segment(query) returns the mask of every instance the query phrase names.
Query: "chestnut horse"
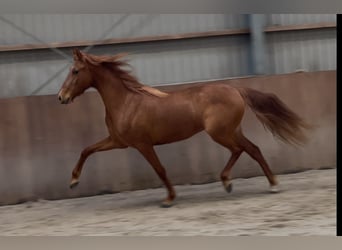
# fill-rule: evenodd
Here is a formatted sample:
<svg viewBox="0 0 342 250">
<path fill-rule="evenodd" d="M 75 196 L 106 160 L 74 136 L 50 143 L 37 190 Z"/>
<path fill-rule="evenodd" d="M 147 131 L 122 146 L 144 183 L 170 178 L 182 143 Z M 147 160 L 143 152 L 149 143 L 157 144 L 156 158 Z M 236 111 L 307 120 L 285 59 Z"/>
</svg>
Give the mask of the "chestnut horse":
<svg viewBox="0 0 342 250">
<path fill-rule="evenodd" d="M 229 193 L 232 189 L 230 174 L 232 167 L 243 151 L 259 163 L 270 184 L 271 191 L 277 192 L 277 181 L 258 147 L 244 136 L 241 129 L 241 122 L 247 104 L 251 108 L 263 125 L 271 131 L 275 136 L 288 143 L 300 144 L 305 141 L 304 130 L 309 126 L 273 94 L 267 94 L 248 88 L 239 88 L 221 84 L 212 84 L 190 87 L 186 89 L 167 93 L 142 84 L 123 67 L 128 65 L 122 58 L 122 54 L 111 56 L 99 56 L 85 53 L 75 48 L 73 52 L 74 62 L 67 77 L 58 94 L 58 98 L 62 104 L 68 104 L 90 87 L 96 88 L 102 98 L 106 113 L 105 121 L 108 128 L 109 136 L 101 141 L 84 149 L 72 173 L 71 189 L 78 184 L 83 165 L 88 156 L 96 152 L 120 148 L 132 147 L 138 150 L 150 164 L 166 186 L 168 193 L 166 199 L 162 202 L 162 206 L 167 207 L 171 206 L 176 195 L 174 189 L 167 176 L 166 172 L 152 146 L 170 143 L 186 139 L 201 131 L 205 130 L 213 140 L 231 151 L 231 157 L 221 173 L 222 184 Z"/>
</svg>

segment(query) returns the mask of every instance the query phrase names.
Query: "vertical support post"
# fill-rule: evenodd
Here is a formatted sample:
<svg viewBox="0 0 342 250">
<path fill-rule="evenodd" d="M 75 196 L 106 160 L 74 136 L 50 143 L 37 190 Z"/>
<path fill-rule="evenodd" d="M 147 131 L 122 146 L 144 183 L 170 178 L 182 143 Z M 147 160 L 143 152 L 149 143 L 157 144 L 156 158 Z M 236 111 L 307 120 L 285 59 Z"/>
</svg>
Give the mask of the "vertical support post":
<svg viewBox="0 0 342 250">
<path fill-rule="evenodd" d="M 251 36 L 250 45 L 249 62 L 250 74 L 255 75 L 266 74 L 266 49 L 264 29 L 265 27 L 265 15 L 261 14 L 251 14 L 247 16 L 248 20 L 248 24 L 250 29 L 250 38 Z"/>
</svg>

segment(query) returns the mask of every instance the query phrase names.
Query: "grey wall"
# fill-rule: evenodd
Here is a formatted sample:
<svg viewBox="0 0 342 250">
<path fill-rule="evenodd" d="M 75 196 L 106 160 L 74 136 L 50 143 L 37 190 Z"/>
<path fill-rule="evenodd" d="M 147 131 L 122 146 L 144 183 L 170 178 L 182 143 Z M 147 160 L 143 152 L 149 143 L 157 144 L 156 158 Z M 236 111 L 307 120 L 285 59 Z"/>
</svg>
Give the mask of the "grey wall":
<svg viewBox="0 0 342 250">
<path fill-rule="evenodd" d="M 246 20 L 244 15 L 232 14 L 144 14 L 130 14 L 128 15 L 122 14 L 37 14 L 33 15 L 27 14 L 11 14 L 2 16 L 46 42 L 60 42 L 84 40 L 97 40 L 104 37 L 121 38 L 160 35 L 164 35 L 195 32 L 203 32 L 227 29 L 246 28 L 247 26 Z M 12 44 L 39 43 L 21 32 L 15 30 L 9 25 L 0 24 L 1 29 L 3 34 L 0 38 L 0 44 Z M 115 23 L 127 16 L 127 18 L 123 19 L 119 26 L 108 32 Z"/>
<path fill-rule="evenodd" d="M 125 14 L 4 14 L 3 17 L 29 32 L 46 42 L 61 42 L 83 40 L 97 40 L 105 34 L 106 37 L 124 38 L 130 37 L 160 35 L 177 34 L 181 33 L 213 31 L 218 30 L 247 28 L 248 24 L 246 19 L 246 15 L 232 14 L 155 14 L 151 15 L 143 14 L 131 14 L 126 18 L 114 29 L 107 33 L 113 24 L 126 16 Z M 305 24 L 325 22 L 336 22 L 336 16 L 331 14 L 273 14 L 266 15 L 267 25 L 286 25 Z M 1 24 L 1 31 L 0 44 L 14 45 L 12 44 L 40 43 L 15 29 L 9 25 Z"/>
<path fill-rule="evenodd" d="M 268 25 L 288 25 L 305 24 L 331 22 L 336 22 L 336 15 L 328 14 L 270 14 L 272 15 L 267 15 L 267 21 Z"/>
<path fill-rule="evenodd" d="M 105 53 L 129 52 L 134 71 L 138 78 L 144 83 L 150 85 L 156 85 L 244 76 L 251 74 L 248 65 L 250 58 L 250 39 L 249 35 L 228 36 L 170 41 L 147 42 L 141 43 L 100 46 L 96 46 L 91 52 L 100 54 Z M 131 15 L 127 17 L 117 14 L 57 15 L 45 14 L 29 15 L 15 14 L 2 16 L 19 27 L 34 35 L 45 42 L 62 42 L 84 40 L 96 40 L 102 38 L 118 38 L 173 34 L 230 29 L 248 28 L 246 15 L 207 14 L 197 14 L 185 15 L 181 14 L 143 15 Z M 309 71 L 336 70 L 336 28 L 323 29 L 287 32 L 267 33 L 266 38 L 266 74 L 277 74 L 290 73 L 299 69 L 304 69 Z M 68 64 L 65 59 L 51 50 L 44 49 L 12 52 L 0 52 L 0 78 L 2 86 L 0 97 L 24 96 L 29 95 L 40 86 L 47 84 L 38 94 L 56 94 L 67 73 L 67 69 L 60 70 Z M 283 25 L 328 22 L 336 22 L 336 15 L 299 15 L 277 14 L 266 16 L 267 25 Z M 12 26 L 0 20 L 0 45 L 15 45 L 29 43 L 35 44 L 39 43 L 16 29 Z M 111 26 L 120 19 L 122 23 L 107 33 Z M 62 49 L 66 53 L 70 54 L 70 49 Z M 61 71 L 60 75 L 55 73 Z"/>
<path fill-rule="evenodd" d="M 278 33 L 271 33 L 266 36 L 267 50 L 267 73 L 272 74 L 280 74 L 293 72 L 301 69 L 312 72 L 314 71 L 336 69 L 336 29 L 328 29 L 324 30 L 293 31 Z"/>
</svg>

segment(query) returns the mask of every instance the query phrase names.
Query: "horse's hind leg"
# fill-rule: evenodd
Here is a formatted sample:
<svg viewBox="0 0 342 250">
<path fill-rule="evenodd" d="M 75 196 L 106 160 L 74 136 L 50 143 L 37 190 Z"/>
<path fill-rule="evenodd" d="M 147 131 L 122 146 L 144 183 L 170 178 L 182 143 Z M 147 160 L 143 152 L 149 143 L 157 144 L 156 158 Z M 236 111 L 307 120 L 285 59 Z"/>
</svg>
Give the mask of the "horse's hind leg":
<svg viewBox="0 0 342 250">
<path fill-rule="evenodd" d="M 231 150 L 232 153 L 230 158 L 228 161 L 228 162 L 225 167 L 221 173 L 221 180 L 227 192 L 230 193 L 232 190 L 232 185 L 230 177 L 230 174 L 231 170 L 235 163 L 238 159 L 243 151 L 244 150 L 238 149 L 234 149 L 236 150 Z"/>
<path fill-rule="evenodd" d="M 266 176 L 269 182 L 271 187 L 270 192 L 277 192 L 277 182 L 276 178 L 273 174 L 269 167 L 260 150 L 257 146 L 248 140 L 242 133 L 241 129 L 239 128 L 232 134 L 225 135 L 219 134 L 221 135 L 211 133 L 210 135 L 213 139 L 213 140 L 229 149 L 232 154 L 225 167 L 221 173 L 221 179 L 224 186 L 228 193 L 232 191 L 232 185 L 230 177 L 231 170 L 243 151 L 250 155 L 252 158 L 258 162 Z"/>
<path fill-rule="evenodd" d="M 278 183 L 269 166 L 263 156 L 259 148 L 245 137 L 241 132 L 239 135 L 239 143 L 243 148 L 244 151 L 248 154 L 255 160 L 258 162 L 267 178 L 269 182 L 271 187 L 270 190 L 272 192 L 277 192 L 278 190 L 277 185 Z"/>
<path fill-rule="evenodd" d="M 243 148 L 239 145 L 237 138 L 237 132 L 232 135 L 226 134 L 222 135 L 221 133 L 217 133 L 209 132 L 209 134 L 212 138 L 215 141 L 223 146 L 227 148 L 231 151 L 231 155 L 224 169 L 222 170 L 221 175 L 221 180 L 224 187 L 229 194 L 232 190 L 232 183 L 230 177 L 230 173 L 232 168 L 242 153 L 243 152 Z"/>
</svg>

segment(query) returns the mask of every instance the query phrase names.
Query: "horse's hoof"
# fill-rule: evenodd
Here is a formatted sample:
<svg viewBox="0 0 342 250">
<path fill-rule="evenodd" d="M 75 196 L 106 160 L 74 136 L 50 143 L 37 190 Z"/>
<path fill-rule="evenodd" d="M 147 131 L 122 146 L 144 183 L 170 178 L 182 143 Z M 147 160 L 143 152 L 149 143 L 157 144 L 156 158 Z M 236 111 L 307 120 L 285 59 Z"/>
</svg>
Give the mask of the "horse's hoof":
<svg viewBox="0 0 342 250">
<path fill-rule="evenodd" d="M 173 206 L 173 202 L 168 200 L 164 201 L 160 204 L 161 209 L 162 208 L 168 208 Z"/>
<path fill-rule="evenodd" d="M 225 189 L 228 193 L 231 193 L 233 189 L 233 186 L 231 181 L 225 181 L 224 180 L 223 185 Z"/>
<path fill-rule="evenodd" d="M 278 193 L 279 192 L 279 188 L 278 185 L 273 185 L 275 186 L 271 186 L 269 191 L 271 192 L 269 193 Z"/>
<path fill-rule="evenodd" d="M 72 189 L 76 187 L 79 183 L 79 181 L 75 179 L 73 179 L 70 184 L 70 189 Z"/>
<path fill-rule="evenodd" d="M 233 189 L 233 187 L 232 183 L 229 183 L 225 188 L 228 193 L 231 193 Z"/>
</svg>

